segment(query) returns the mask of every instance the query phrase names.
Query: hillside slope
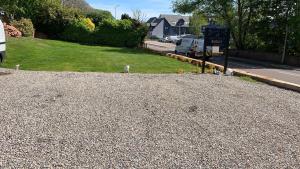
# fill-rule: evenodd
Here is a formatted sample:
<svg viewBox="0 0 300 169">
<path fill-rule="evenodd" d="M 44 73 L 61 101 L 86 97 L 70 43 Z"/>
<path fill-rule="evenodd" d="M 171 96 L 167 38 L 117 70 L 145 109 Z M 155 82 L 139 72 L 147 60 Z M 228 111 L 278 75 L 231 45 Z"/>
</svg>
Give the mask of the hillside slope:
<svg viewBox="0 0 300 169">
<path fill-rule="evenodd" d="M 62 0 L 63 5 L 66 6 L 74 8 L 77 8 L 83 11 L 90 11 L 94 9 L 84 0 Z"/>
</svg>

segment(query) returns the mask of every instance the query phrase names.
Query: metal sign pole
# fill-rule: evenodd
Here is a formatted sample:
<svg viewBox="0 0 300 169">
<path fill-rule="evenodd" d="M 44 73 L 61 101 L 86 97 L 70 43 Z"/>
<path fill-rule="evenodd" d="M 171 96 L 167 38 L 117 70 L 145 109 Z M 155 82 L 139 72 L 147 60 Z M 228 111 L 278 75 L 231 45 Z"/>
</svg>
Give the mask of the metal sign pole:
<svg viewBox="0 0 300 169">
<path fill-rule="evenodd" d="M 207 49 L 207 40 L 208 39 L 204 38 L 204 45 L 203 54 L 202 69 L 202 74 L 206 73 L 205 72 L 206 59 L 207 55 L 206 57 L 207 53 L 206 55 L 207 51 L 206 53 Z"/>
<path fill-rule="evenodd" d="M 229 51 L 229 47 L 230 33 L 229 29 L 227 27 L 226 32 L 226 46 L 225 53 L 224 68 L 224 74 L 226 74 L 228 66 Z"/>
<path fill-rule="evenodd" d="M 224 68 L 224 74 L 226 74 L 228 66 L 228 58 L 229 56 L 228 51 L 228 47 L 226 47 L 225 51 L 225 55 Z"/>
</svg>

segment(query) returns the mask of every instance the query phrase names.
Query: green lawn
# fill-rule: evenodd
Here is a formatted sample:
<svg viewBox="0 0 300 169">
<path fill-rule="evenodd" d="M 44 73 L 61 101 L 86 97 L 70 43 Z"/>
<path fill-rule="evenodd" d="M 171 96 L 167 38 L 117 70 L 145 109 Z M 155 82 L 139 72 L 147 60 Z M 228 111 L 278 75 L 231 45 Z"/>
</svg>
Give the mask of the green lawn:
<svg viewBox="0 0 300 169">
<path fill-rule="evenodd" d="M 183 63 L 173 59 L 149 53 L 141 49 L 133 49 L 109 47 L 83 45 L 61 41 L 26 38 L 14 39 L 16 38 L 9 38 L 7 44 L 7 57 L 2 67 L 11 68 L 15 68 L 15 65 L 20 64 L 20 68 L 23 70 L 50 71 L 67 71 L 90 72 L 122 72 L 125 65 L 130 65 L 132 73 L 167 73 L 186 72 L 192 72 L 197 70 L 197 67 L 191 65 L 186 63 Z"/>
</svg>

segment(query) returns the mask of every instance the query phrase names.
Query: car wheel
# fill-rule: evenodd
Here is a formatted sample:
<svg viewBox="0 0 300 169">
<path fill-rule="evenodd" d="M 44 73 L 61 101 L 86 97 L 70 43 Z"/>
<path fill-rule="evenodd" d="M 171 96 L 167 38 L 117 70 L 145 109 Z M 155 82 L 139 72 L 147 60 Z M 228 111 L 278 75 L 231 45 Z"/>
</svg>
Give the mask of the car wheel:
<svg viewBox="0 0 300 169">
<path fill-rule="evenodd" d="M 4 62 L 3 61 L 3 57 L 0 53 L 0 63 Z"/>
</svg>

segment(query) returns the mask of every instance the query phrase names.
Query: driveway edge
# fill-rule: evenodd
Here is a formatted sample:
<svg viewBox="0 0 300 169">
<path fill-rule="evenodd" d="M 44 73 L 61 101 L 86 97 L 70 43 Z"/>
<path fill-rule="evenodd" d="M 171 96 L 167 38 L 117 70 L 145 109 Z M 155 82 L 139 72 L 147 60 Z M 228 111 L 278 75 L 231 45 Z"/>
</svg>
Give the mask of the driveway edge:
<svg viewBox="0 0 300 169">
<path fill-rule="evenodd" d="M 300 93 L 300 85 L 283 81 L 265 76 L 263 76 L 246 72 L 244 71 L 233 69 L 233 75 L 236 76 L 245 76 L 253 78 L 255 80 L 274 86 L 285 89 L 295 91 Z M 202 64 L 202 60 L 196 59 L 194 59 L 180 55 L 173 54 L 171 53 L 167 53 L 166 56 L 172 58 L 179 60 L 183 62 L 188 62 L 194 65 L 200 65 Z M 222 71 L 224 70 L 224 66 L 209 62 L 206 62 L 207 66 L 207 67 L 214 68 L 218 69 L 218 70 Z M 159 52 L 160 54 L 162 53 L 160 52 Z"/>
</svg>

